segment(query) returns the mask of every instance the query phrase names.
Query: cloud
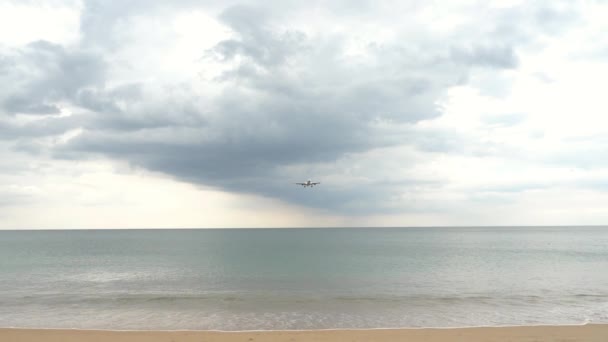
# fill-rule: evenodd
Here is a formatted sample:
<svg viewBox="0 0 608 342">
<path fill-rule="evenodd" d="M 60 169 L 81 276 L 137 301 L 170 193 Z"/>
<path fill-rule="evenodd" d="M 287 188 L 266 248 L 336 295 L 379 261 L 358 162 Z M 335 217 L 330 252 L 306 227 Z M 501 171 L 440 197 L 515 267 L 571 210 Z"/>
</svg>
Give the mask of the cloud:
<svg viewBox="0 0 608 342">
<path fill-rule="evenodd" d="M 36 41 L 19 50 L 15 55 L 6 58 L 15 66 L 0 76 L 5 84 L 13 84 L 12 90 L 6 90 L 2 104 L 4 111 L 10 114 L 56 114 L 60 112 L 59 103 L 68 102 L 86 106 L 87 105 L 78 99 L 82 91 L 88 88 L 102 87 L 105 80 L 105 64 L 99 56 L 78 50 L 72 51 L 67 49 L 60 45 L 44 41 Z"/>
<path fill-rule="evenodd" d="M 369 46 L 366 51 L 369 61 L 350 61 L 344 54 L 348 38 L 340 35 L 329 39 L 291 30 L 277 32 L 256 7 L 235 6 L 225 10 L 220 17 L 234 32 L 234 37 L 220 42 L 209 52 L 229 67 L 216 81 L 223 89 L 207 113 L 193 108 L 193 116 L 201 120 L 186 130 L 176 121 L 187 113 L 179 112 L 162 127 L 147 129 L 143 123 L 137 134 L 119 129 L 106 132 L 98 126 L 71 140 L 61 151 L 67 154 L 94 152 L 126 160 L 138 166 L 172 175 L 192 182 L 214 186 L 230 191 L 255 193 L 290 200 L 307 205 L 317 203 L 337 209 L 349 207 L 349 198 L 379 198 L 386 194 L 387 188 L 370 185 L 359 186 L 356 193 L 345 190 L 326 195 L 322 199 L 286 194 L 284 184 L 291 183 L 290 175 L 281 173 L 281 167 L 299 163 L 319 163 L 336 161 L 347 155 L 402 143 L 404 139 L 377 125 L 378 120 L 409 123 L 438 116 L 437 102 L 449 86 L 458 84 L 472 64 L 481 64 L 499 68 L 512 67 L 512 63 L 498 62 L 479 53 L 472 57 L 454 57 L 440 47 L 435 54 L 435 62 L 431 64 L 414 50 L 405 49 L 399 44 L 382 47 Z M 176 138 L 183 133 L 185 140 Z"/>
<path fill-rule="evenodd" d="M 475 46 L 471 48 L 459 48 L 454 48 L 451 53 L 453 58 L 458 61 L 472 64 L 470 65 L 485 66 L 503 68 L 516 68 L 518 61 L 512 46 Z"/>
<path fill-rule="evenodd" d="M 146 63 L 158 63 L 158 67 L 170 69 L 171 44 L 179 38 L 170 21 L 176 15 L 199 6 L 200 2 L 133 1 L 122 5 L 101 1 L 85 1 L 81 12 L 81 42 L 70 47 L 39 40 L 0 58 L 0 81 L 15 84 L 14 88 L 0 94 L 2 110 L 13 117 L 0 122 L 0 132 L 21 150 L 42 151 L 57 158 L 76 160 L 101 157 L 125 161 L 138 168 L 161 172 L 177 179 L 230 192 L 260 195 L 310 207 L 317 207 L 347 213 L 380 213 L 413 210 L 424 211 L 424 205 L 412 205 L 403 194 L 442 187 L 448 181 L 406 172 L 440 154 L 485 156 L 510 152 L 511 148 L 458 130 L 457 125 L 437 127 L 423 125 L 444 116 L 448 90 L 468 84 L 474 76 L 485 73 L 487 85 L 494 86 L 502 72 L 520 69 L 522 52 L 537 48 L 544 37 L 558 34 L 577 22 L 579 13 L 564 2 L 506 8 L 457 6 L 438 9 L 413 3 L 380 2 L 376 7 L 363 0 L 356 5 L 333 2 L 331 6 L 268 3 L 264 5 L 205 3 L 203 10 L 214 14 L 227 33 L 185 60 L 200 60 L 191 77 L 176 80 L 148 67 Z M 134 27 L 142 17 L 165 23 L 154 29 L 158 43 L 154 55 L 146 55 L 145 41 Z M 516 127 L 526 119 L 516 111 L 483 117 L 480 125 L 497 129 Z M 320 178 L 324 185 L 306 193 L 291 184 L 304 178 Z M 420 18 L 436 11 L 441 14 L 436 22 L 420 22 Z M 377 156 L 393 149 L 398 162 Z M 20 121 L 18 114 L 42 116 L 38 120 Z M 364 164 L 363 170 L 352 170 L 352 163 Z M 61 136 L 74 131 L 78 132 L 61 139 L 43 139 Z M 498 91 L 496 96 L 505 96 L 509 91 Z M 424 153 L 427 159 L 412 156 Z M 195 77 L 200 73 L 213 77 Z"/>
</svg>

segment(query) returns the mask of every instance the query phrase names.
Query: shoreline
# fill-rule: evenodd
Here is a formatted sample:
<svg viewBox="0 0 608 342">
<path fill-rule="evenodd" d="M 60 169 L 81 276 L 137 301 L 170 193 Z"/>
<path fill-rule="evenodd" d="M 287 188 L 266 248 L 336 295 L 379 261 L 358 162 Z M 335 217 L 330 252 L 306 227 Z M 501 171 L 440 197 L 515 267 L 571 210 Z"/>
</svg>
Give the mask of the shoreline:
<svg viewBox="0 0 608 342">
<path fill-rule="evenodd" d="M 350 341 L 425 341 L 429 342 L 450 341 L 493 341 L 497 342 L 516 341 L 576 341 L 603 342 L 608 341 L 608 324 L 584 324 L 582 325 L 545 325 L 523 326 L 479 327 L 440 328 L 408 328 L 392 329 L 388 328 L 366 329 L 286 330 L 227 331 L 193 330 L 106 330 L 58 329 L 0 328 L 0 341 L 17 341 L 21 342 L 46 341 L 50 342 L 93 341 L 99 342 L 112 341 L 121 342 L 125 341 L 142 342 L 147 341 L 154 342 L 177 341 L 192 342 L 196 341 L 223 342 L 250 341 L 267 341 L 271 342 L 286 341 L 312 341 L 327 342 Z"/>
<path fill-rule="evenodd" d="M 253 332 L 292 332 L 315 331 L 358 331 L 391 330 L 415 330 L 430 329 L 434 330 L 455 329 L 490 328 L 508 328 L 531 327 L 571 327 L 591 325 L 608 325 L 608 322 L 597 322 L 599 323 L 583 322 L 585 323 L 543 324 L 517 325 L 483 325 L 461 326 L 436 326 L 390 327 L 368 328 L 322 328 L 300 329 L 256 329 L 234 330 L 208 329 L 124 329 L 102 328 L 69 328 L 61 327 L 57 328 L 49 327 L 24 327 L 10 326 L 0 327 L 0 331 L 3 330 L 55 330 L 78 331 L 98 331 L 102 332 L 106 331 L 123 332 L 223 332 L 230 333 Z"/>
</svg>

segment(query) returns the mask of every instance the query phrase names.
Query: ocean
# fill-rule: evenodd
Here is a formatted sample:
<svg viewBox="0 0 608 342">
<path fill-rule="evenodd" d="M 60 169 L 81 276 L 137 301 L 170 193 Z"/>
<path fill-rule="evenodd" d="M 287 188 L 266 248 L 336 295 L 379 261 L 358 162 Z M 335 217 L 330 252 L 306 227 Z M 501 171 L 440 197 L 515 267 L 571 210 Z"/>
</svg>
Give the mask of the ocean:
<svg viewBox="0 0 608 342">
<path fill-rule="evenodd" d="M 124 230 L 0 231 L 0 327 L 181 330 L 188 329 L 243 330 L 488 326 L 559 324 L 608 323 L 608 227 L 454 227 L 450 228 L 393 228 Z"/>
</svg>

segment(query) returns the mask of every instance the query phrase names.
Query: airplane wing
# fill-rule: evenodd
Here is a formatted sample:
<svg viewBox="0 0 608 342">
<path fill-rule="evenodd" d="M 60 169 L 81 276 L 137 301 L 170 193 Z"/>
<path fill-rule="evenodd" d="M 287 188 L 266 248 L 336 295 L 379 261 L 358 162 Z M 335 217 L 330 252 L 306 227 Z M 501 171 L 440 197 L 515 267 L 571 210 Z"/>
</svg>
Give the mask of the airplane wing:
<svg viewBox="0 0 608 342">
<path fill-rule="evenodd" d="M 304 185 L 307 183 L 296 183 L 294 184 L 300 185 Z"/>
<path fill-rule="evenodd" d="M 312 185 L 316 185 L 321 183 L 319 182 L 315 182 L 313 183 L 309 183 Z"/>
</svg>

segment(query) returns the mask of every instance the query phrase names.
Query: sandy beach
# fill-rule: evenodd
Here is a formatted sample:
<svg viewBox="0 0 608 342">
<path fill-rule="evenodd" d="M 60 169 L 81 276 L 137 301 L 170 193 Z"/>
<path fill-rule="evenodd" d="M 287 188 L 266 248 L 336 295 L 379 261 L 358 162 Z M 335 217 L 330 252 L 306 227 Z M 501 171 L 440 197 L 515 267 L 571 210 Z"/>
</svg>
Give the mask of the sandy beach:
<svg viewBox="0 0 608 342">
<path fill-rule="evenodd" d="M 272 342 L 287 341 L 291 342 L 306 341 L 328 342 L 349 341 L 404 341 L 415 342 L 419 341 L 432 342 L 446 341 L 457 342 L 486 341 L 490 342 L 525 341 L 531 342 L 550 341 L 572 342 L 579 341 L 608 342 L 608 324 L 591 324 L 578 326 L 540 326 L 506 327 L 457 328 L 443 329 L 390 329 L 368 330 L 335 330 L 230 332 L 208 331 L 115 331 L 93 330 L 15 329 L 8 328 L 0 329 L 0 341 L 7 342 L 32 342 L 36 341 L 55 342 L 111 342 L 181 342 L 208 342 L 267 341 Z"/>
</svg>

